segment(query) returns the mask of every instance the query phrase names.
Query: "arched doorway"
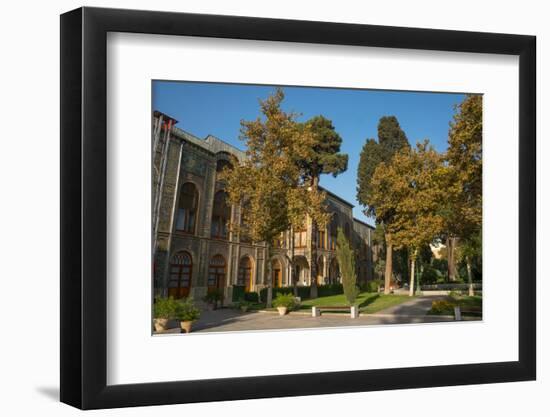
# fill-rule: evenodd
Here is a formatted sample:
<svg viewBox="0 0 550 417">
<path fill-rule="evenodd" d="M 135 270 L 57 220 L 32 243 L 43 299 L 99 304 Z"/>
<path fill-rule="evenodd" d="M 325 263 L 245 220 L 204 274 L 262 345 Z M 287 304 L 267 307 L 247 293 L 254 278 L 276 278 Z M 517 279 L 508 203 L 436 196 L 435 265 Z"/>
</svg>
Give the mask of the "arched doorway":
<svg viewBox="0 0 550 417">
<path fill-rule="evenodd" d="M 191 255 L 187 252 L 182 251 L 175 253 L 171 260 L 170 265 L 168 288 L 168 295 L 177 298 L 187 297 L 189 294 L 191 286 L 192 270 L 193 265 Z"/>
<path fill-rule="evenodd" d="M 228 196 L 226 192 L 222 190 L 216 192 L 214 197 L 211 224 L 211 237 L 218 239 L 222 239 L 226 240 L 228 236 L 228 229 L 227 225 L 229 221 L 231 213 L 231 209 L 227 202 Z"/>
<path fill-rule="evenodd" d="M 245 291 L 249 293 L 252 289 L 253 279 L 252 272 L 253 274 L 252 262 L 248 256 L 244 256 L 244 257 L 240 259 L 239 263 L 238 276 L 237 284 L 245 287 Z"/>
<path fill-rule="evenodd" d="M 330 283 L 335 283 L 339 282 L 339 277 L 340 273 L 337 258 L 333 258 L 330 264 L 329 273 L 329 279 Z"/>
<path fill-rule="evenodd" d="M 325 260 L 323 256 L 322 255 L 318 257 L 317 264 L 317 285 L 321 285 L 325 284 L 325 271 L 324 273 L 325 267 Z"/>
<path fill-rule="evenodd" d="M 310 285 L 310 273 L 309 264 L 307 260 L 304 256 L 298 256 L 294 258 L 294 278 L 297 284 L 297 285 L 301 285 L 305 286 Z"/>
<path fill-rule="evenodd" d="M 279 288 L 283 286 L 282 273 L 282 267 L 281 263 L 278 259 L 274 259 L 272 262 L 272 286 L 275 288 Z"/>
<path fill-rule="evenodd" d="M 192 183 L 184 183 L 181 188 L 179 195 L 178 208 L 176 220 L 176 230 L 187 233 L 194 234 L 196 226 L 196 215 L 198 208 L 198 192 L 196 186 Z"/>
<path fill-rule="evenodd" d="M 208 281 L 207 283 L 208 291 L 211 291 L 215 289 L 219 289 L 223 290 L 225 286 L 226 266 L 225 258 L 221 255 L 216 255 L 211 258 L 209 266 Z"/>
</svg>

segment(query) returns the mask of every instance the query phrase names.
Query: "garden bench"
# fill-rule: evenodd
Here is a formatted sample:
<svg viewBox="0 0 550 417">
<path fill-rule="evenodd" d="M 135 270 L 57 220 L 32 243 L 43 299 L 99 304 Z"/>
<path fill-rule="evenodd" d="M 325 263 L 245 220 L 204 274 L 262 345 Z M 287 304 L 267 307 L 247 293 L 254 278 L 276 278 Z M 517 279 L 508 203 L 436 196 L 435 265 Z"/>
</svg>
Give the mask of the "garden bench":
<svg viewBox="0 0 550 417">
<path fill-rule="evenodd" d="M 313 306 L 312 309 L 312 317 L 318 317 L 320 316 L 322 311 L 350 311 L 350 317 L 353 318 L 357 318 L 359 315 L 358 306 Z"/>
</svg>

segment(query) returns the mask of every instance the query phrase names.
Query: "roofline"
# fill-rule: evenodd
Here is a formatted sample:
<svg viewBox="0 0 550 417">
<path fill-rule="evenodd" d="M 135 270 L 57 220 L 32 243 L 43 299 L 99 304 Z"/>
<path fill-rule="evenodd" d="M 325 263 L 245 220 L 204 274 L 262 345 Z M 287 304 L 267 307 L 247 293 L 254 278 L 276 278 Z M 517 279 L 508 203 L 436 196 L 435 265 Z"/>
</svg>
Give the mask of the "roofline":
<svg viewBox="0 0 550 417">
<path fill-rule="evenodd" d="M 352 208 L 356 206 L 355 205 L 346 200 L 339 196 L 335 194 L 329 190 L 321 186 L 318 186 L 319 189 L 326 192 L 326 193 L 340 201 L 344 203 Z"/>
<path fill-rule="evenodd" d="M 204 140 L 206 141 L 207 139 L 211 137 L 218 141 L 219 141 L 236 150 L 244 154 L 246 154 L 246 151 L 239 148 L 216 136 L 212 134 L 208 134 Z"/>
<path fill-rule="evenodd" d="M 153 112 L 153 116 L 156 117 L 160 116 L 160 115 L 170 120 L 174 121 L 174 125 L 178 123 L 178 120 L 170 116 L 169 115 L 158 110 L 154 110 Z"/>
<path fill-rule="evenodd" d="M 179 127 L 172 126 L 173 132 L 182 139 L 188 139 L 184 136 L 186 135 L 198 142 L 194 145 L 200 146 L 202 142 L 206 142 L 210 137 L 221 142 L 230 147 L 234 149 L 244 157 L 246 156 L 246 151 L 240 149 L 229 143 L 224 140 L 217 137 L 215 135 L 209 134 L 203 139 L 202 139 L 187 131 Z M 355 205 L 327 189 L 319 185 L 319 189 L 325 192 L 332 197 L 352 208 L 356 206 Z M 154 115 L 161 114 L 165 116 L 170 117 L 163 113 L 157 110 L 154 110 Z M 210 153 L 215 154 L 211 151 L 201 146 L 201 148 Z M 372 228 L 374 228 L 366 223 L 365 223 L 353 218 L 353 220 L 356 220 Z M 184 134 L 177 135 L 178 131 Z M 176 119 L 170 118 L 174 121 Z"/>
<path fill-rule="evenodd" d="M 372 229 L 373 230 L 375 230 L 375 227 L 361 220 L 354 217 L 353 216 L 353 221 L 356 222 L 357 222 L 366 226 Z"/>
</svg>

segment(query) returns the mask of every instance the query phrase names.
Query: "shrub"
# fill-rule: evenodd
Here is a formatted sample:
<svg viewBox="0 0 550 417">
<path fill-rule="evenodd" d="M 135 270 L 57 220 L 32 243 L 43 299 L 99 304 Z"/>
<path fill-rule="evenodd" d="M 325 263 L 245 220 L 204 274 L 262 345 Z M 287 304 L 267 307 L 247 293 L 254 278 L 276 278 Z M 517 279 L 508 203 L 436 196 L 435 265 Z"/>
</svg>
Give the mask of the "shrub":
<svg viewBox="0 0 550 417">
<path fill-rule="evenodd" d="M 203 297 L 203 301 L 210 304 L 215 304 L 219 301 L 222 301 L 224 297 L 223 292 L 221 289 L 216 288 L 207 292 L 207 294 Z"/>
<path fill-rule="evenodd" d="M 381 281 L 379 280 L 370 280 L 372 281 L 368 281 L 361 289 L 364 291 L 371 293 L 375 293 L 379 291 L 379 288 L 381 284 Z"/>
<path fill-rule="evenodd" d="M 445 259 L 438 259 L 434 258 L 432 261 L 432 267 L 440 272 L 444 276 L 447 274 L 448 270 L 448 261 Z"/>
<path fill-rule="evenodd" d="M 235 307 L 241 309 L 239 308 L 246 307 L 251 307 L 254 303 L 247 301 L 243 298 L 241 298 L 238 302 L 234 304 Z"/>
<path fill-rule="evenodd" d="M 154 302 L 153 311 L 154 318 L 160 318 L 169 319 L 174 318 L 178 304 L 178 302 L 172 297 L 165 298 L 163 297 L 156 297 Z"/>
<path fill-rule="evenodd" d="M 334 284 L 318 285 L 318 297 L 322 297 L 334 295 L 343 294 L 343 286 L 339 282 Z M 311 286 L 297 286 L 297 294 L 302 300 L 311 298 L 310 297 Z M 294 294 L 294 287 L 285 287 L 273 288 L 272 291 L 273 298 L 276 298 L 277 294 Z M 260 292 L 260 297 L 263 302 L 267 299 L 267 288 L 263 288 Z"/>
<path fill-rule="evenodd" d="M 259 301 L 259 296 L 257 292 L 245 292 L 243 297 L 245 301 L 252 303 L 258 303 Z"/>
<path fill-rule="evenodd" d="M 192 321 L 197 320 L 200 316 L 200 311 L 194 304 L 192 298 L 188 298 L 176 303 L 178 304 L 175 309 L 174 319 L 175 318 L 181 321 Z"/>
<path fill-rule="evenodd" d="M 296 303 L 295 298 L 293 294 L 283 294 L 279 293 L 273 302 L 273 306 L 276 307 L 287 307 L 288 310 L 292 310 L 296 305 Z"/>
<path fill-rule="evenodd" d="M 278 288 L 272 288 L 272 295 L 274 299 L 278 294 L 293 294 L 293 287 L 282 287 Z M 268 289 L 267 287 L 260 290 L 260 298 L 264 303 L 267 299 L 267 293 Z"/>
<path fill-rule="evenodd" d="M 449 297 L 450 297 L 456 300 L 457 299 L 461 297 L 461 291 L 457 290 L 451 290 L 449 293 Z"/>
<path fill-rule="evenodd" d="M 336 295 L 343 294 L 343 285 L 340 283 L 335 283 L 333 284 L 329 284 L 318 286 L 318 296 L 321 297 Z"/>
<path fill-rule="evenodd" d="M 454 311 L 455 303 L 450 301 L 444 300 L 441 300 L 437 301 L 432 301 L 432 304 L 430 312 L 432 314 L 441 314 L 450 315 L 454 314 Z"/>
<path fill-rule="evenodd" d="M 244 298 L 245 290 L 245 286 L 243 285 L 235 285 L 233 286 L 232 297 L 232 302 L 237 301 L 243 298 Z"/>
<path fill-rule="evenodd" d="M 425 265 L 424 269 L 420 278 L 421 285 L 422 284 L 427 284 L 427 285 L 436 283 L 438 281 L 439 273 L 438 275 L 438 270 L 429 265 Z"/>
</svg>

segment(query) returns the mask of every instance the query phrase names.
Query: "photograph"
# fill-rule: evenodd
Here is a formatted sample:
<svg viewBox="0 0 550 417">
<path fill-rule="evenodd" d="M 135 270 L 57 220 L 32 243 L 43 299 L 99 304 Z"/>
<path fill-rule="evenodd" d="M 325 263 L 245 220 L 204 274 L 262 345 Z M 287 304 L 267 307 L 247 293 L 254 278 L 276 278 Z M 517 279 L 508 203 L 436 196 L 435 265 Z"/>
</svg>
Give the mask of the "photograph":
<svg viewBox="0 0 550 417">
<path fill-rule="evenodd" d="M 152 240 L 152 323 L 153 335 L 243 331 L 259 331 L 379 325 L 482 321 L 482 170 L 483 94 L 430 92 L 152 80 L 151 168 Z"/>
</svg>

